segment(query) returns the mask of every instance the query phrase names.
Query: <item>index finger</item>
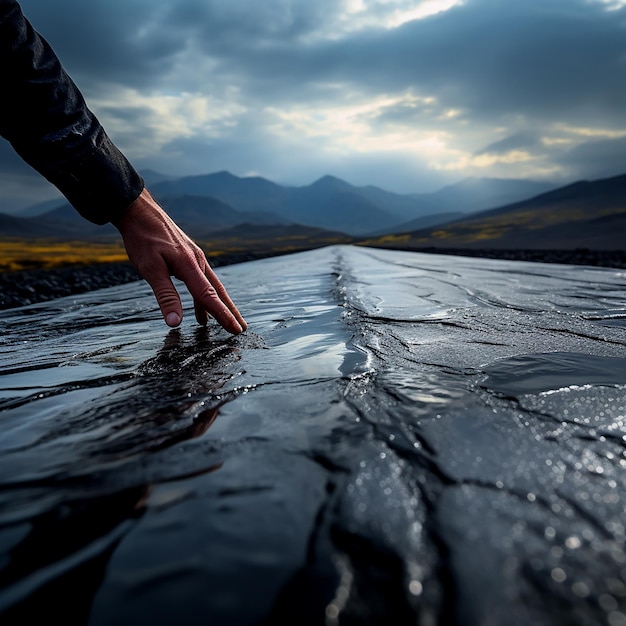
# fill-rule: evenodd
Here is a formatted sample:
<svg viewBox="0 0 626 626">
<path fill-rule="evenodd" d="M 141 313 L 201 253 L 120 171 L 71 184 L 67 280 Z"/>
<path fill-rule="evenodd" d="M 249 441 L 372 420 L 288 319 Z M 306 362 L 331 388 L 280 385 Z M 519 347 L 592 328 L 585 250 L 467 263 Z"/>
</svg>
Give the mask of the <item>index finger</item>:
<svg viewBox="0 0 626 626">
<path fill-rule="evenodd" d="M 220 299 L 234 316 L 244 331 L 247 329 L 247 323 L 230 297 L 225 287 L 207 262 L 205 268 L 205 274 Z"/>
<path fill-rule="evenodd" d="M 193 298 L 196 309 L 196 317 L 200 323 L 199 310 L 203 310 L 210 314 L 226 330 L 234 334 L 240 334 L 247 326 L 241 315 L 228 295 L 224 287 L 211 270 L 212 276 L 216 282 L 217 288 L 213 285 L 211 280 L 197 265 L 183 274 L 176 276 L 184 282 Z"/>
</svg>

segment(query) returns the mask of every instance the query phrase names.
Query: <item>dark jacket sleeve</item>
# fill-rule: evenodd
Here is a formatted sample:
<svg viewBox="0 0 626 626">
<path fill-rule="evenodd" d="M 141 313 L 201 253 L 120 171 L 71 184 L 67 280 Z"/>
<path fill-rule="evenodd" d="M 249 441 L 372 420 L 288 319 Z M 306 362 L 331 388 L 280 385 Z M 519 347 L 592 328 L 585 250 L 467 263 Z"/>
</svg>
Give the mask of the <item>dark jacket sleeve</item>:
<svg viewBox="0 0 626 626">
<path fill-rule="evenodd" d="M 23 16 L 20 6 L 13 0 L 0 0 L 0 83 L 2 90 L 0 97 L 0 134 L 8 140 L 21 157 L 57 187 L 83 216 L 94 223 L 103 224 L 115 218 L 136 199 L 143 189 L 143 180 L 117 147 L 113 144 L 96 118 L 88 108 L 79 90 L 64 70 L 52 49 Z"/>
</svg>

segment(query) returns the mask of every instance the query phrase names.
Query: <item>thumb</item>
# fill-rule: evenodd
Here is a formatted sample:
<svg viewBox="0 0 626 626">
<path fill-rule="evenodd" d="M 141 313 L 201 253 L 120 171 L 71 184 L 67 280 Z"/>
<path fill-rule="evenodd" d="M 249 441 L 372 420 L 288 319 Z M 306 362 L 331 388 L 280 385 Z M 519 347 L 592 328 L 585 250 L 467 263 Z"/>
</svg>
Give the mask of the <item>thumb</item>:
<svg viewBox="0 0 626 626">
<path fill-rule="evenodd" d="M 152 289 L 166 324 L 171 327 L 176 327 L 182 322 L 182 305 L 179 295 L 170 278 L 168 276 L 162 278 L 150 280 L 146 278 Z"/>
</svg>

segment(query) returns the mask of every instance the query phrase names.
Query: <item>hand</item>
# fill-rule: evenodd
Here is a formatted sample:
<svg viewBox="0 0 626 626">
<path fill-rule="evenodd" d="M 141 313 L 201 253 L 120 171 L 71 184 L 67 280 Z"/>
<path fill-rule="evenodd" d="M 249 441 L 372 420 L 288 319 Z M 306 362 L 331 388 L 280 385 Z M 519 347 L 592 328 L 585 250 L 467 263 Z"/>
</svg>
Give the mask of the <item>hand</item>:
<svg viewBox="0 0 626 626">
<path fill-rule="evenodd" d="M 174 276 L 185 283 L 194 300 L 195 317 L 202 326 L 207 323 L 209 315 L 215 318 L 222 327 L 235 335 L 248 328 L 246 323 L 229 296 L 226 290 L 211 268 L 203 252 L 173 221 L 154 200 L 145 187 L 136 201 L 113 223 L 121 233 L 129 259 L 142 277 L 150 284 L 167 325 L 171 327 L 177 327 L 182 319 L 182 307 L 179 295 L 169 276 Z"/>
</svg>

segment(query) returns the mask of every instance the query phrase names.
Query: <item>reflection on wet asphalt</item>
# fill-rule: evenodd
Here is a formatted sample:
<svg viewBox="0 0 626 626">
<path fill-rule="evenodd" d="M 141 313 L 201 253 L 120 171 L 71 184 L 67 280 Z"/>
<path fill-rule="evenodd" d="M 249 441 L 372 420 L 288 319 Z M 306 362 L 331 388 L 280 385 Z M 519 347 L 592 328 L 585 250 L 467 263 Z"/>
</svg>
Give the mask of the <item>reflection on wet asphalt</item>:
<svg viewBox="0 0 626 626">
<path fill-rule="evenodd" d="M 0 321 L 0 624 L 28 623 L 43 614 L 67 624 L 521 624 L 626 624 L 626 518 L 624 499 L 626 460 L 626 275 L 622 271 L 397 252 L 348 247 L 337 247 L 222 268 L 220 274 L 251 326 L 246 334 L 232 338 L 215 326 L 196 328 L 189 299 L 182 328 L 170 332 L 161 322 L 148 287 L 138 283 L 4 312 Z"/>
</svg>

